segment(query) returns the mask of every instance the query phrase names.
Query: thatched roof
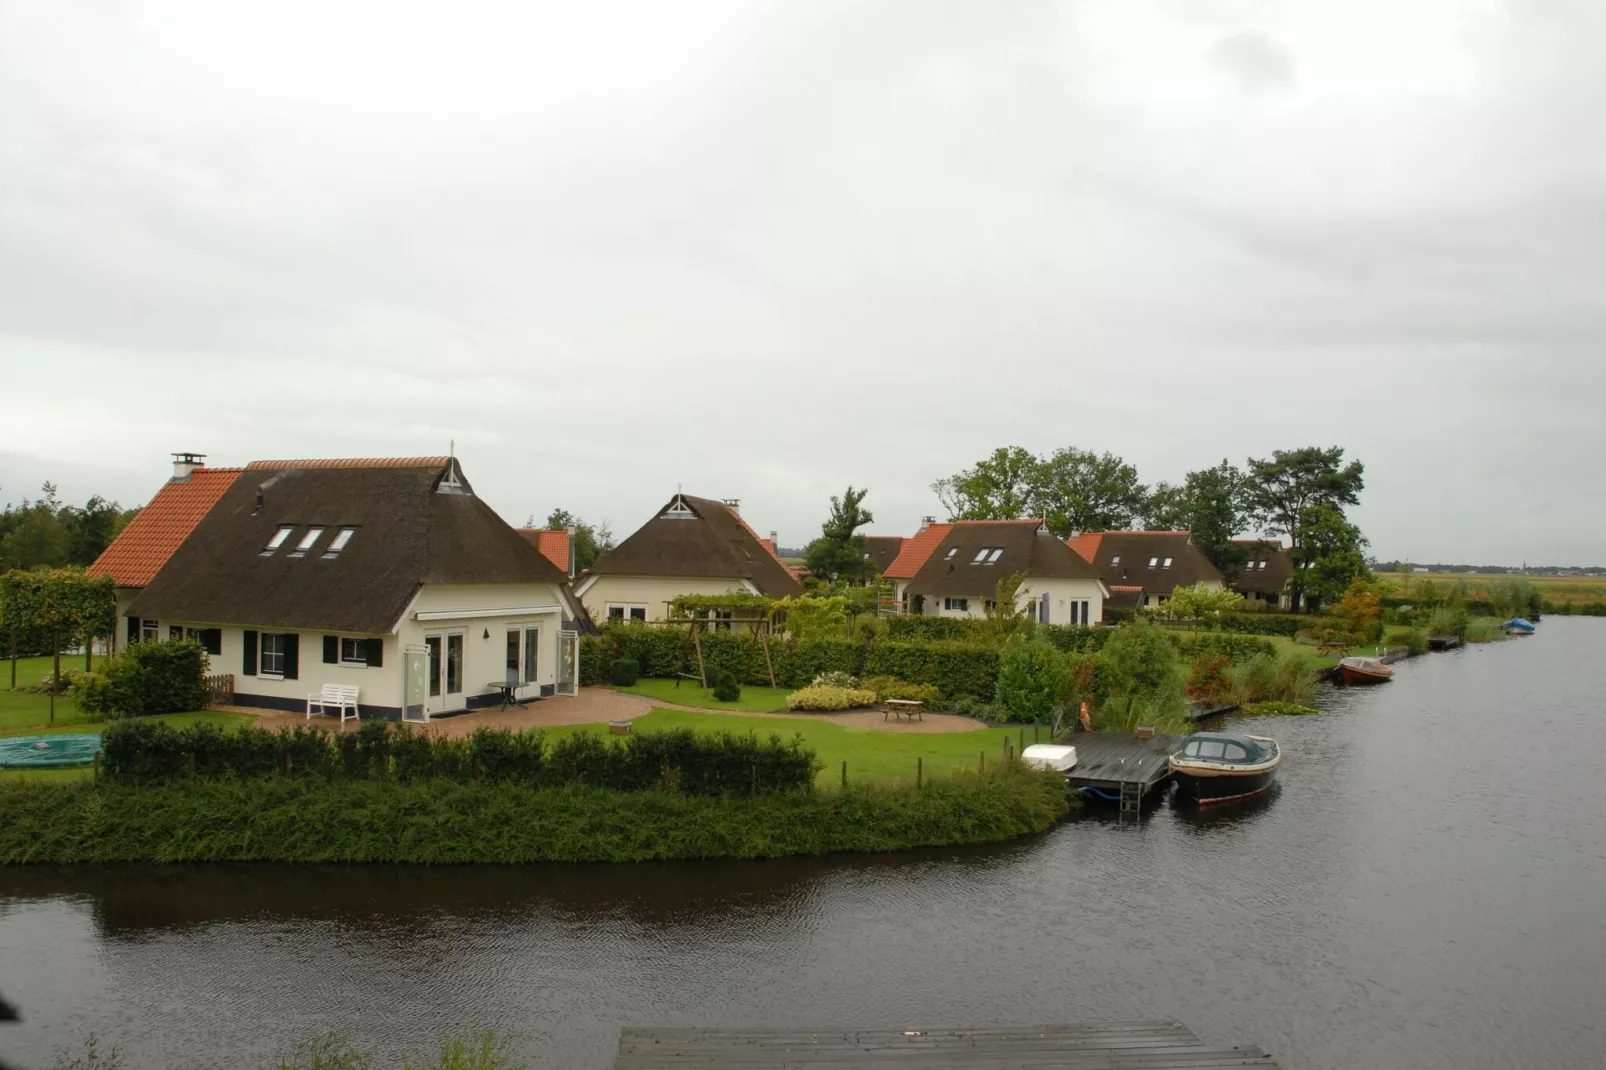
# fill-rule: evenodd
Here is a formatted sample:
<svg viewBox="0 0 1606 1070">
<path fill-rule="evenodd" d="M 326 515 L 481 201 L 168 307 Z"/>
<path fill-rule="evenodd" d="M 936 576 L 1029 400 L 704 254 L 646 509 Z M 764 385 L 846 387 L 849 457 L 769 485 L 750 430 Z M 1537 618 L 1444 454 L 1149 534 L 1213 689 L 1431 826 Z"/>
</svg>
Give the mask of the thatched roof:
<svg viewBox="0 0 1606 1070">
<path fill-rule="evenodd" d="M 588 572 L 592 575 L 614 575 L 748 579 L 764 596 L 783 597 L 801 594 L 802 586 L 765 541 L 759 538 L 731 507 L 720 501 L 680 494 L 671 499 L 655 516 L 612 551 L 599 559 Z"/>
<path fill-rule="evenodd" d="M 1222 582 L 1223 576 L 1193 542 L 1189 531 L 1107 531 L 1082 535 L 1072 541 L 1079 554 L 1088 558 L 1108 587 L 1140 587 L 1150 595 L 1168 595 L 1177 587 L 1209 581 Z"/>
<path fill-rule="evenodd" d="M 1093 568 L 1038 520 L 1010 520 L 1002 521 L 953 521 L 908 585 L 909 595 L 991 597 L 1000 579 L 1016 572 L 1026 572 L 1028 579 L 1099 579 Z M 982 550 L 989 551 L 978 559 Z"/>
<path fill-rule="evenodd" d="M 392 460 L 256 462 L 246 468 L 130 607 L 131 615 L 172 621 L 349 632 L 376 635 L 392 632 L 415 592 L 424 584 L 566 583 L 564 574 L 472 492 L 453 459 L 437 457 Z M 344 528 L 354 529 L 344 548 L 332 553 L 334 540 Z M 296 551 L 313 527 L 323 531 L 303 554 Z M 280 546 L 266 551 L 282 527 L 290 530 Z"/>
</svg>

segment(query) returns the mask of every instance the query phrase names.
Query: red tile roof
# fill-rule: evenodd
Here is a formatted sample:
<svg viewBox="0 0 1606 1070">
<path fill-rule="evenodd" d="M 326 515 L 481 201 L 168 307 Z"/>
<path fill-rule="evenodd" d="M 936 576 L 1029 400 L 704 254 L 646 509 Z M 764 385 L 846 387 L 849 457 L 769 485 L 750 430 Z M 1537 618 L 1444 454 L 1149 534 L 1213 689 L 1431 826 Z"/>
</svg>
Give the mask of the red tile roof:
<svg viewBox="0 0 1606 1070">
<path fill-rule="evenodd" d="M 371 467 L 390 468 L 443 467 L 450 461 L 451 457 L 442 456 L 436 457 L 382 458 L 340 458 L 261 460 L 250 462 L 247 469 L 328 468 L 350 468 Z"/>
<path fill-rule="evenodd" d="M 570 537 L 567 531 L 527 528 L 519 528 L 519 533 L 536 546 L 541 553 L 567 575 L 570 567 Z"/>
<path fill-rule="evenodd" d="M 1090 563 L 1094 563 L 1104 533 L 1082 533 L 1072 539 L 1067 540 L 1068 544 L 1082 557 Z"/>
<path fill-rule="evenodd" d="M 898 555 L 883 573 L 885 578 L 899 580 L 912 580 L 933 552 L 953 528 L 954 523 L 933 523 L 925 529 L 905 540 Z"/>
<path fill-rule="evenodd" d="M 198 467 L 185 481 L 169 480 L 137 514 L 89 568 L 89 573 L 111 575 L 118 587 L 145 587 L 244 469 Z"/>
</svg>

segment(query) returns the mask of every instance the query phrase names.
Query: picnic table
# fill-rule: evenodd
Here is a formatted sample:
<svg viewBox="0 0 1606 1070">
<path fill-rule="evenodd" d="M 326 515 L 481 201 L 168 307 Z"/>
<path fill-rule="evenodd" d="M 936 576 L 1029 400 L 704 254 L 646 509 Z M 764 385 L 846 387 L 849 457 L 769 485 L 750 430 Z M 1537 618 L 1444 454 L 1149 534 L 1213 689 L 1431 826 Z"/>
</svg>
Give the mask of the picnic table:
<svg viewBox="0 0 1606 1070">
<path fill-rule="evenodd" d="M 488 689 L 498 691 L 501 697 L 501 710 L 506 710 L 511 704 L 523 708 L 527 708 L 524 702 L 519 700 L 516 693 L 521 684 L 517 682 L 494 681 L 486 685 Z"/>
<path fill-rule="evenodd" d="M 895 720 L 906 716 L 912 721 L 916 719 L 923 720 L 923 701 L 915 700 L 887 699 L 884 703 L 884 722 L 890 714 Z"/>
</svg>

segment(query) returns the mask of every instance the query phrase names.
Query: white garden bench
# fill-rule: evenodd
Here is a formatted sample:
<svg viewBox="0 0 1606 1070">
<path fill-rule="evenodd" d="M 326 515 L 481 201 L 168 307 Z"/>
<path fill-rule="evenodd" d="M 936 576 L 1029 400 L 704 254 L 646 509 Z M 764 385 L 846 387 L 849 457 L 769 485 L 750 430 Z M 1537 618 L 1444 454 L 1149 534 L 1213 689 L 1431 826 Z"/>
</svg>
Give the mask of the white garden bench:
<svg viewBox="0 0 1606 1070">
<path fill-rule="evenodd" d="M 358 700 L 360 688 L 355 684 L 324 684 L 319 695 L 308 694 L 307 699 L 307 719 L 311 718 L 315 711 L 322 715 L 333 715 L 338 712 L 342 725 L 348 719 L 360 719 Z"/>
</svg>

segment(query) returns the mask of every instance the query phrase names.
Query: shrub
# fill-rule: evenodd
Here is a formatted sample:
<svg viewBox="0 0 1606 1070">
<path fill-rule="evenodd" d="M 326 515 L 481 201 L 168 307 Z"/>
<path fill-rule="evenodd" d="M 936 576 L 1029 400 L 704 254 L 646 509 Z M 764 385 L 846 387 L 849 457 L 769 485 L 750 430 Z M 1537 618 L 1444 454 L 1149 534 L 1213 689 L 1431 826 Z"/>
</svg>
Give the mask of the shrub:
<svg viewBox="0 0 1606 1070">
<path fill-rule="evenodd" d="M 80 703 L 87 713 L 103 715 L 129 716 L 197 710 L 205 707 L 207 695 L 205 680 L 210 661 L 200 643 L 193 640 L 180 641 L 135 643 L 129 646 L 125 653 L 111 660 L 95 678 L 82 685 Z"/>
<path fill-rule="evenodd" d="M 859 687 L 859 681 L 852 674 L 839 670 L 832 670 L 817 674 L 811 681 L 811 686 L 824 687 L 832 687 L 846 689 L 854 689 Z"/>
<path fill-rule="evenodd" d="M 1189 698 L 1198 701 L 1215 701 L 1232 690 L 1233 685 L 1225 670 L 1231 665 L 1231 658 L 1223 654 L 1207 651 L 1200 654 L 1193 663 L 1185 689 Z"/>
<path fill-rule="evenodd" d="M 633 686 L 637 683 L 640 676 L 640 664 L 636 659 L 628 657 L 620 657 L 613 662 L 610 672 L 610 682 L 617 687 L 628 687 Z"/>
<path fill-rule="evenodd" d="M 1244 661 L 1261 654 L 1272 655 L 1277 654 L 1277 647 L 1269 640 L 1252 636 L 1222 633 L 1212 633 L 1204 635 L 1185 637 L 1170 636 L 1175 642 L 1180 656 L 1186 660 L 1192 660 L 1207 654 L 1224 656 L 1235 662 Z"/>
<path fill-rule="evenodd" d="M 1066 666 L 1063 656 L 1052 644 L 1041 641 L 1017 641 L 1006 645 L 1000 654 L 996 694 L 997 702 L 1018 720 L 1047 723 L 1067 688 Z"/>
<path fill-rule="evenodd" d="M 787 698 L 787 708 L 793 710 L 818 711 L 837 711 L 872 705 L 878 700 L 874 691 L 822 686 L 810 686 L 791 693 Z"/>
<path fill-rule="evenodd" d="M 102 734 L 103 769 L 114 782 L 140 785 L 181 778 L 214 779 L 267 777 L 342 780 L 394 779 L 405 783 L 431 781 L 517 781 L 543 786 L 584 784 L 622 791 L 659 790 L 670 782 L 683 794 L 746 794 L 803 789 L 811 785 L 819 762 L 797 737 L 784 743 L 777 734 L 761 740 L 749 735 L 698 735 L 690 730 L 632 733 L 621 743 L 595 733 L 575 733 L 548 745 L 541 734 L 481 728 L 466 740 L 437 737 L 383 721 L 364 721 L 358 731 L 333 735 L 320 728 L 296 728 L 274 732 L 246 727 L 228 732 L 208 723 L 182 727 L 127 719 L 113 723 Z"/>
<path fill-rule="evenodd" d="M 1441 605 L 1433 610 L 1426 623 L 1426 630 L 1429 636 L 1451 636 L 1462 638 L 1467 636 L 1469 621 L 1468 611 L 1463 607 L 1446 605 Z"/>
<path fill-rule="evenodd" d="M 1107 703 L 1114 685 L 1114 673 L 1108 658 L 1102 653 L 1090 652 L 1069 655 L 1066 662 L 1067 674 L 1067 684 L 1064 696 L 1067 707 L 1079 707 L 1082 702 L 1087 702 L 1092 709 Z"/>
<path fill-rule="evenodd" d="M 1472 621 L 1466 626 L 1463 636 L 1467 643 L 1481 643 L 1493 641 L 1502 638 L 1504 634 L 1501 624 L 1492 620 L 1481 619 Z"/>
<path fill-rule="evenodd" d="M 1314 691 L 1317 678 L 1316 672 L 1299 652 L 1291 651 L 1283 655 L 1259 655 L 1242 664 L 1232 666 L 1226 671 L 1232 685 L 1230 694 L 1234 701 L 1244 705 L 1273 701 L 1301 703 Z"/>
<path fill-rule="evenodd" d="M 1117 629 L 1104 627 L 1052 625 L 1038 627 L 1036 635 L 1045 639 L 1063 652 L 1094 652 L 1102 650 L 1111 637 L 1116 634 Z"/>
<path fill-rule="evenodd" d="M 734 674 L 727 671 L 717 674 L 713 681 L 712 694 L 715 699 L 722 702 L 734 702 L 740 699 L 741 693 L 741 687 Z"/>
<path fill-rule="evenodd" d="M 920 701 L 933 709 L 942 702 L 943 697 L 939 689 L 933 685 L 912 683 L 889 676 L 877 676 L 863 680 L 862 689 L 874 692 L 879 703 L 889 699 Z"/>
</svg>

